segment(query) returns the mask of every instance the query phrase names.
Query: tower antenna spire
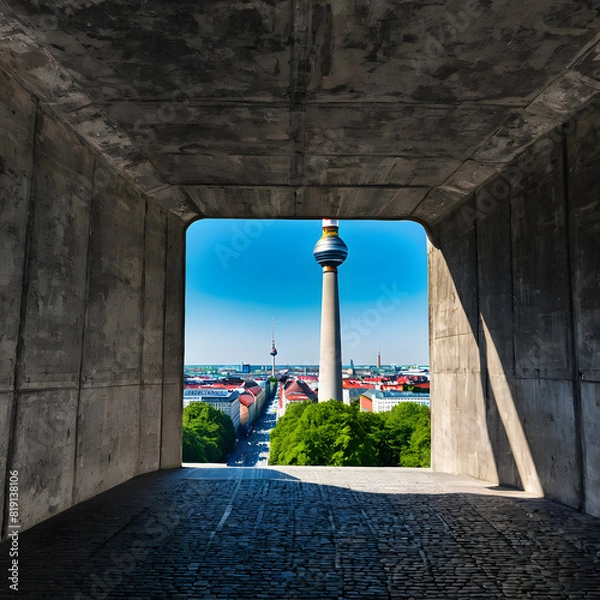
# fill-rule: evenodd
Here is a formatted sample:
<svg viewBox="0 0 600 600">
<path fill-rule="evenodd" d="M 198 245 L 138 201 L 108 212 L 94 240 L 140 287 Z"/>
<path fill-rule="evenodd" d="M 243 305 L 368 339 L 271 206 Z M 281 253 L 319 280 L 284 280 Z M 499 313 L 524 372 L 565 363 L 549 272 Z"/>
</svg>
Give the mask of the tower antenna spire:
<svg viewBox="0 0 600 600">
<path fill-rule="evenodd" d="M 272 374 L 271 372 L 272 377 L 275 377 L 275 356 L 278 354 L 275 343 L 274 322 L 274 317 L 272 317 L 272 347 L 270 353 L 272 357 Z"/>
</svg>

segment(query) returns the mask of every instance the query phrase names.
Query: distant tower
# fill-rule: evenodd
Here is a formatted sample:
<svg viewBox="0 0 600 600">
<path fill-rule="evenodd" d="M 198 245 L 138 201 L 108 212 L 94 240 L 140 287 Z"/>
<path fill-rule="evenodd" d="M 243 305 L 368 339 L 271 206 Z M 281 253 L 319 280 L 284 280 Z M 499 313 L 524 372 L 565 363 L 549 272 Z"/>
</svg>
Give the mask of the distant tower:
<svg viewBox="0 0 600 600">
<path fill-rule="evenodd" d="M 378 341 L 377 360 L 377 366 L 379 370 L 381 367 L 381 355 L 380 346 L 380 342 Z"/>
<path fill-rule="evenodd" d="M 272 376 L 275 377 L 275 358 L 278 353 L 275 344 L 274 323 L 274 317 L 272 320 L 272 347 L 270 353 L 272 357 Z"/>
<path fill-rule="evenodd" d="M 313 253 L 316 260 L 323 268 L 323 281 L 320 353 L 318 401 L 320 402 L 332 399 L 341 401 L 343 399 L 342 390 L 341 330 L 340 323 L 340 313 L 337 274 L 337 269 L 346 259 L 348 252 L 347 246 L 338 235 L 338 221 L 324 219 L 322 225 L 322 236 L 315 246 Z"/>
</svg>

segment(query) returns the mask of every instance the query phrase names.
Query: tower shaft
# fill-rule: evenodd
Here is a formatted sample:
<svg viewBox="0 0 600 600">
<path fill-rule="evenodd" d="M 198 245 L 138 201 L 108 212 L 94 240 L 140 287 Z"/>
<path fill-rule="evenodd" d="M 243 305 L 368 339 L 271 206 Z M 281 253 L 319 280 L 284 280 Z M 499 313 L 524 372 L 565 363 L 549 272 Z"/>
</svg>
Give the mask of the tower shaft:
<svg viewBox="0 0 600 600">
<path fill-rule="evenodd" d="M 343 399 L 342 388 L 341 327 L 340 322 L 340 308 L 338 286 L 337 267 L 345 261 L 348 251 L 346 244 L 338 237 L 338 220 L 324 220 L 322 236 L 315 246 L 313 253 L 323 272 L 320 354 L 318 402 Z"/>
<path fill-rule="evenodd" d="M 331 400 L 342 400 L 342 367 L 340 313 L 337 272 L 336 267 L 324 267 L 323 276 L 320 353 L 319 379 L 318 398 L 319 402 Z"/>
</svg>

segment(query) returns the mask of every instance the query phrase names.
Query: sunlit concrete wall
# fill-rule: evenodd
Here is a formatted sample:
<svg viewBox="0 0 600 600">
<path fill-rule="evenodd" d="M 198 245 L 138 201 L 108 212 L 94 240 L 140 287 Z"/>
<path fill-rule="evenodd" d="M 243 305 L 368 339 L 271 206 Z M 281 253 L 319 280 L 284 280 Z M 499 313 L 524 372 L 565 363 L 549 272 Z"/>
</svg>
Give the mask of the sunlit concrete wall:
<svg viewBox="0 0 600 600">
<path fill-rule="evenodd" d="M 4 474 L 18 470 L 20 522 L 24 528 L 140 473 L 180 465 L 184 270 L 184 224 L 139 193 L 14 80 L 0 70 L 0 215 L 0 446 L 1 498 L 6 499 Z M 4 536 L 6 532 L 6 500 L 0 507 Z"/>
<path fill-rule="evenodd" d="M 600 517 L 600 109 L 592 104 L 514 160 L 510 167 L 442 222 L 433 227 L 429 249 L 433 443 L 432 465 L 435 470 L 461 473 L 499 483 L 521 486 Z"/>
</svg>

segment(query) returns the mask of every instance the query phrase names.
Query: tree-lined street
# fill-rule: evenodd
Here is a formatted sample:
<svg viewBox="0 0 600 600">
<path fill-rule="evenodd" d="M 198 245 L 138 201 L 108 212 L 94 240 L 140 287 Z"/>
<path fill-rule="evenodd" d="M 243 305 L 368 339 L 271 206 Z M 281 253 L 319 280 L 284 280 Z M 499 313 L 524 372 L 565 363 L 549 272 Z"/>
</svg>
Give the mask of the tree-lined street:
<svg viewBox="0 0 600 600">
<path fill-rule="evenodd" d="M 241 466 L 246 467 L 267 466 L 270 448 L 270 433 L 276 424 L 276 418 L 277 406 L 279 399 L 279 388 L 277 388 L 277 392 L 274 398 L 270 401 L 266 403 L 261 414 L 255 423 L 251 432 L 248 436 L 240 440 L 236 448 L 230 457 L 227 463 L 228 466 Z"/>
</svg>

